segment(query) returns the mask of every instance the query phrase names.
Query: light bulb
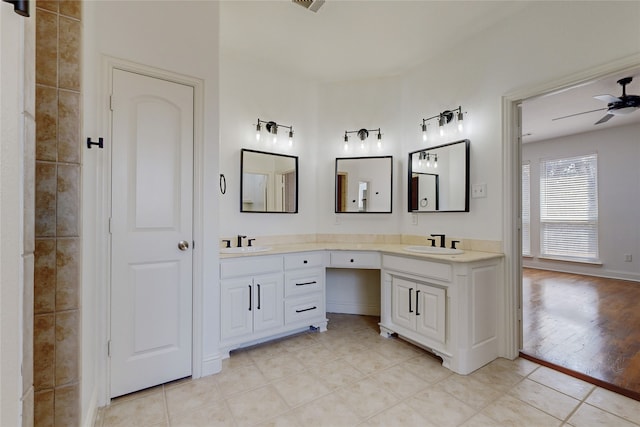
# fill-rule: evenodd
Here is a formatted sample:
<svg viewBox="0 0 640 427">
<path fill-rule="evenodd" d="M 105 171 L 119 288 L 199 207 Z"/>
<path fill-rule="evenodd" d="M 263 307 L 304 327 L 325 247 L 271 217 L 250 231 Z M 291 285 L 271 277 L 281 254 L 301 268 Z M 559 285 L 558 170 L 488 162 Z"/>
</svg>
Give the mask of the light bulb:
<svg viewBox="0 0 640 427">
<path fill-rule="evenodd" d="M 289 132 L 289 146 L 291 147 L 293 144 L 293 132 L 291 129 Z"/>
<path fill-rule="evenodd" d="M 422 165 L 422 160 L 423 159 L 419 158 L 418 165 L 420 168 Z"/>
<path fill-rule="evenodd" d="M 260 141 L 260 139 L 261 135 L 259 131 L 257 131 L 256 134 L 256 140 L 259 141 Z"/>
<path fill-rule="evenodd" d="M 348 151 L 348 143 L 349 142 L 345 141 L 344 146 L 344 151 Z"/>
<path fill-rule="evenodd" d="M 381 149 L 381 140 L 378 140 L 377 144 L 377 148 L 380 149 Z"/>
<path fill-rule="evenodd" d="M 435 160 L 434 163 L 434 168 L 437 168 L 438 167 L 437 160 Z"/>
<path fill-rule="evenodd" d="M 460 132 L 462 132 L 464 128 L 463 122 L 464 120 L 464 116 L 461 110 L 461 107 L 460 107 L 458 115 L 457 114 L 458 130 Z"/>
<path fill-rule="evenodd" d="M 274 134 L 273 137 L 273 144 L 277 144 L 277 134 Z"/>
<path fill-rule="evenodd" d="M 462 132 L 464 130 L 464 126 L 462 121 L 458 121 L 458 132 Z"/>
<path fill-rule="evenodd" d="M 362 141 L 361 144 L 361 149 L 364 150 L 365 146 L 364 141 Z"/>
<path fill-rule="evenodd" d="M 422 126 L 422 136 L 423 142 L 426 142 L 427 140 L 427 127 L 426 123 L 423 123 Z"/>
<path fill-rule="evenodd" d="M 444 125 L 441 125 L 439 128 L 439 134 L 441 137 L 444 136 Z"/>
<path fill-rule="evenodd" d="M 261 133 L 261 126 L 259 122 L 258 123 L 256 126 L 256 140 L 259 141 L 260 141 Z"/>
</svg>

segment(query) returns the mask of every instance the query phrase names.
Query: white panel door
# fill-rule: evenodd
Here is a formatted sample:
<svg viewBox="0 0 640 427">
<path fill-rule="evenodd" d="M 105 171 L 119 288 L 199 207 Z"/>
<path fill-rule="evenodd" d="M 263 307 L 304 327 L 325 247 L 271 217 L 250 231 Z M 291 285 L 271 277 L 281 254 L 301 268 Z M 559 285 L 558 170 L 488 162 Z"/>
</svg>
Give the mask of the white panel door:
<svg viewBox="0 0 640 427">
<path fill-rule="evenodd" d="M 284 306 L 283 302 L 284 294 L 284 282 L 282 274 L 276 274 L 272 275 L 265 275 L 254 277 L 254 304 L 253 309 L 254 315 L 254 331 L 256 332 L 282 326 L 284 323 Z"/>
<path fill-rule="evenodd" d="M 416 293 L 416 283 L 397 277 L 392 277 L 392 291 L 391 300 L 392 304 L 391 311 L 392 322 L 396 325 L 404 327 L 408 329 L 415 330 L 415 315 Z"/>
<path fill-rule="evenodd" d="M 190 375 L 192 370 L 192 243 L 193 169 L 193 87 L 120 70 L 114 70 L 112 102 L 112 199 L 111 236 L 112 240 L 110 361 L 111 365 L 111 396 L 114 397 Z"/>
<path fill-rule="evenodd" d="M 445 314 L 446 298 L 446 294 L 444 289 L 436 287 L 418 284 L 418 292 L 416 296 L 417 306 L 415 307 L 417 320 L 416 329 L 418 333 L 443 343 L 445 342 L 445 322 L 446 318 Z"/>
</svg>

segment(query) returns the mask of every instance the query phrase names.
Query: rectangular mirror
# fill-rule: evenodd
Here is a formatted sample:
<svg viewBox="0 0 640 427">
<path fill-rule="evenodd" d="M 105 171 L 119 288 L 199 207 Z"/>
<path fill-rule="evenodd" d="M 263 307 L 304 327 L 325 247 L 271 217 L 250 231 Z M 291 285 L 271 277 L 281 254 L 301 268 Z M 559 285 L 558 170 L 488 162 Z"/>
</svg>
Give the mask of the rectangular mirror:
<svg viewBox="0 0 640 427">
<path fill-rule="evenodd" d="M 381 156 L 378 157 L 336 158 L 335 189 L 335 213 L 392 213 L 392 156 Z"/>
<path fill-rule="evenodd" d="M 462 140 L 456 142 L 427 148 L 409 153 L 408 212 L 469 212 L 469 140 Z"/>
<path fill-rule="evenodd" d="M 294 156 L 264 152 L 246 149 L 241 149 L 241 190 L 240 195 L 241 201 L 240 212 L 277 213 L 298 213 L 298 157 Z"/>
</svg>

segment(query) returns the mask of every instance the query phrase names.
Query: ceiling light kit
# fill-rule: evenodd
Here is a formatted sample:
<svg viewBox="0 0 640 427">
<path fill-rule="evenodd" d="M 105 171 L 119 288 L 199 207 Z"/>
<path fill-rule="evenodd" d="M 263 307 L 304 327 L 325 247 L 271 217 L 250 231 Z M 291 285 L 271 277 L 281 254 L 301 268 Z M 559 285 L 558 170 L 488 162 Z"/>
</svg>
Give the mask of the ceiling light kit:
<svg viewBox="0 0 640 427">
<path fill-rule="evenodd" d="M 289 136 L 289 146 L 293 146 L 293 131 L 292 126 L 288 126 L 279 124 L 273 121 L 265 121 L 258 118 L 256 126 L 256 140 L 260 141 L 261 137 L 262 125 L 263 123 L 268 133 L 273 135 L 272 143 L 274 144 L 278 143 L 277 142 L 278 127 L 289 129 L 288 138 Z"/>
<path fill-rule="evenodd" d="M 464 128 L 464 124 L 465 112 L 464 114 L 460 105 L 457 109 L 445 110 L 437 115 L 427 118 L 423 118 L 421 128 L 424 142 L 428 141 L 428 122 L 434 119 L 438 119 L 439 134 L 442 138 L 445 134 L 445 127 L 455 119 L 457 123 L 457 132 L 463 132 Z"/>
<path fill-rule="evenodd" d="M 368 137 L 370 132 L 377 132 L 377 146 L 380 150 L 382 141 L 381 130 L 380 128 L 376 129 L 366 129 L 362 128 L 362 129 L 351 131 L 345 131 L 344 140 L 344 148 L 346 152 L 348 150 L 349 134 L 356 133 L 358 137 L 361 141 L 361 149 L 365 148 L 364 142 Z"/>
</svg>

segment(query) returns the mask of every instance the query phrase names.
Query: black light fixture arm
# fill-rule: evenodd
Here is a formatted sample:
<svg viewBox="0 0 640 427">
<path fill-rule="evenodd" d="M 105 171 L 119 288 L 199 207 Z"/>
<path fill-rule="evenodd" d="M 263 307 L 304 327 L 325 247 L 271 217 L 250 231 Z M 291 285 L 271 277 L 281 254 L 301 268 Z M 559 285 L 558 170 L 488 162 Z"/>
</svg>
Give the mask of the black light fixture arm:
<svg viewBox="0 0 640 427">
<path fill-rule="evenodd" d="M 457 116 L 458 120 L 462 120 L 463 114 L 461 105 L 457 108 L 451 109 L 449 110 L 445 110 L 438 114 L 431 117 L 425 118 L 422 119 L 422 123 L 421 127 L 423 131 L 426 131 L 427 122 L 434 119 L 439 119 L 439 125 L 442 126 L 449 123 L 453 120 L 454 114 L 458 115 Z"/>
<path fill-rule="evenodd" d="M 291 135 L 293 134 L 293 130 L 292 126 L 290 126 L 279 124 L 273 121 L 268 121 L 262 120 L 258 118 L 256 128 L 258 131 L 261 129 L 261 125 L 264 124 L 266 129 L 270 133 L 277 133 L 278 128 L 284 128 L 288 129 Z"/>
<path fill-rule="evenodd" d="M 18 14 L 24 17 L 28 17 L 30 16 L 29 7 L 29 0 L 3 0 L 3 1 L 14 5 L 14 11 Z"/>
<path fill-rule="evenodd" d="M 369 136 L 369 132 L 377 132 L 377 139 L 380 140 L 381 138 L 381 128 L 373 129 L 368 129 L 362 128 L 362 129 L 350 131 L 345 131 L 345 135 L 344 138 L 346 143 L 348 140 L 348 135 L 354 133 L 356 133 L 361 141 L 364 141 Z"/>
</svg>

